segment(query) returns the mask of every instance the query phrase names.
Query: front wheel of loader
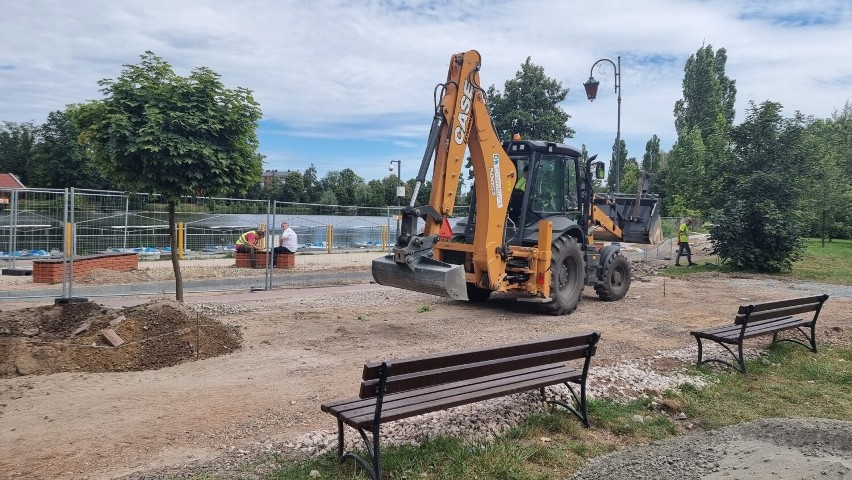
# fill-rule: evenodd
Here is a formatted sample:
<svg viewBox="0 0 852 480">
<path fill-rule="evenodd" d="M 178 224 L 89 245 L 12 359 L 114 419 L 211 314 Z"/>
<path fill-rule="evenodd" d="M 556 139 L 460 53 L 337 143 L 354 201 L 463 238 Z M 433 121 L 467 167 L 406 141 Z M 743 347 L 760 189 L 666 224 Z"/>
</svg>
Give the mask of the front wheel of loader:
<svg viewBox="0 0 852 480">
<path fill-rule="evenodd" d="M 631 282 L 631 269 L 629 261 L 620 254 L 613 254 L 605 267 L 601 284 L 595 286 L 595 289 L 600 299 L 607 301 L 614 301 L 619 300 L 625 297 Z"/>
<path fill-rule="evenodd" d="M 551 271 L 552 275 L 551 288 L 551 302 L 543 305 L 545 311 L 553 315 L 562 315 L 570 313 L 575 310 L 579 302 L 585 282 L 583 256 L 576 241 L 573 237 L 563 236 L 554 241 L 552 249 Z"/>
</svg>

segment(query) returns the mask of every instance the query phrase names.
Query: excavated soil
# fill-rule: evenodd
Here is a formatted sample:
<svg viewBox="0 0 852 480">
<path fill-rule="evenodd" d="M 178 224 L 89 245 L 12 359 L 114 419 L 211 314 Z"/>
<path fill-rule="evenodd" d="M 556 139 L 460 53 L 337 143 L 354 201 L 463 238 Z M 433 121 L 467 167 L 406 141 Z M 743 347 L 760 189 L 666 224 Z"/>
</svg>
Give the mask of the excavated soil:
<svg viewBox="0 0 852 480">
<path fill-rule="evenodd" d="M 117 309 L 102 307 L 93 302 L 35 307 L 0 313 L 0 377 L 65 372 L 119 372 L 155 369 L 177 365 L 187 361 L 205 359 L 233 352 L 240 347 L 240 333 L 237 328 L 226 326 L 211 317 L 197 313 L 176 302 L 157 301 L 133 307 Z M 118 337 L 115 347 L 106 340 L 107 332 L 114 332 Z"/>
</svg>

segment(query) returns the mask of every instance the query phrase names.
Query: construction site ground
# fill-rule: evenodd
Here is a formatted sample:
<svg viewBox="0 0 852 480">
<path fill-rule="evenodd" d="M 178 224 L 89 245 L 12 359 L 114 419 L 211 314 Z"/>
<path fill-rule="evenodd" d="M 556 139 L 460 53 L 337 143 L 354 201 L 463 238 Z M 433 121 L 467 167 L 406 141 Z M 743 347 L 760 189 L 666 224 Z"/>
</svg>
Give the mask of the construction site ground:
<svg viewBox="0 0 852 480">
<path fill-rule="evenodd" d="M 604 365 L 655 357 L 658 351 L 684 349 L 695 345 L 688 331 L 730 321 L 739 304 L 825 293 L 832 295 L 820 317 L 817 334 L 819 344 L 852 345 L 852 287 L 791 281 L 776 277 L 703 273 L 676 279 L 654 275 L 654 270 L 674 264 L 672 259 L 634 263 L 637 276 L 626 299 L 616 302 L 598 301 L 593 289 L 587 287 L 577 311 L 567 316 L 542 315 L 509 296 L 495 296 L 486 303 L 472 304 L 373 284 L 331 285 L 249 292 L 192 293 L 182 307 L 163 297 L 98 297 L 95 306 L 72 306 L 77 315 L 61 314 L 52 299 L 7 301 L 0 308 L 0 479 L 66 478 L 106 479 L 172 468 L 242 452 L 268 451 L 313 431 L 334 429 L 335 419 L 319 411 L 321 401 L 355 395 L 364 362 L 509 343 L 594 330 L 603 334 L 594 365 Z M 110 327 L 135 349 L 133 356 L 120 352 L 128 347 L 109 347 L 101 332 Z M 686 365 L 669 359 L 655 366 L 666 373 Z M 696 249 L 696 262 L 714 261 Z M 68 353 L 85 349 L 88 362 Z M 345 268 L 368 270 L 370 263 Z M 757 339 L 751 343 L 759 348 L 767 343 Z M 233 268 L 215 264 L 211 269 Z M 89 320 L 87 330 L 78 331 Z"/>
</svg>

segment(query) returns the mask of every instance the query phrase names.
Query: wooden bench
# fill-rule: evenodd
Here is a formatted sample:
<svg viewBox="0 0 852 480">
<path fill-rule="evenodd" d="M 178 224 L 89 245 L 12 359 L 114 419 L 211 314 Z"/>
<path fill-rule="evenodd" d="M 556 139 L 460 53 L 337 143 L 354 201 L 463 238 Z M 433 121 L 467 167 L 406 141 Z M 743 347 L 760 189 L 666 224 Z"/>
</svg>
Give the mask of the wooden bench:
<svg viewBox="0 0 852 480">
<path fill-rule="evenodd" d="M 815 340 L 815 326 L 820 310 L 829 295 L 822 295 L 740 306 L 733 325 L 724 325 L 703 330 L 690 332 L 698 343 L 698 365 L 714 362 L 723 364 L 736 369 L 745 375 L 746 371 L 743 353 L 743 340 L 772 333 L 773 338 L 772 342 L 788 341 L 800 344 L 814 352 L 818 351 Z M 703 338 L 721 344 L 737 361 L 737 367 L 727 361 L 717 358 L 703 359 Z M 792 338 L 778 338 L 779 332 L 796 329 L 804 336 L 808 343 Z M 812 319 L 797 318 L 798 314 L 813 312 Z M 736 345 L 738 349 L 736 354 L 728 345 Z M 809 334 L 805 329 L 810 328 Z"/>
<path fill-rule="evenodd" d="M 495 347 L 374 363 L 364 365 L 359 397 L 322 403 L 321 410 L 335 416 L 338 424 L 338 455 L 341 462 L 350 458 L 363 467 L 374 480 L 382 479 L 380 443 L 380 428 L 381 424 L 462 405 L 531 390 L 539 389 L 544 402 L 563 406 L 580 419 L 585 426 L 589 426 L 586 398 L 586 382 L 591 359 L 601 334 L 594 332 L 576 336 L 555 338 Z M 366 445 L 367 459 L 352 452 L 344 452 L 344 423 L 357 430 Z M 544 387 L 566 384 L 576 406 L 557 399 L 547 399 Z M 582 367 L 572 369 L 564 362 L 582 359 Z M 571 384 L 579 385 L 579 394 Z M 367 430 L 372 434 L 372 444 L 368 437 Z"/>
</svg>

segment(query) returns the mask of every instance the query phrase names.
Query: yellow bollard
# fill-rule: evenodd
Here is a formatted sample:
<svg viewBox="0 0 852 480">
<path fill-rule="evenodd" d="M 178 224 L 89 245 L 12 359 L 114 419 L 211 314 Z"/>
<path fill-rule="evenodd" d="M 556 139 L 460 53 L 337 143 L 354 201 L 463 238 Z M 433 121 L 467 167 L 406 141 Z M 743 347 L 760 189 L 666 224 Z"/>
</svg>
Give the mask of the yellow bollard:
<svg viewBox="0 0 852 480">
<path fill-rule="evenodd" d="M 72 225 L 70 222 L 65 224 L 65 257 L 71 257 L 72 241 Z"/>
<path fill-rule="evenodd" d="M 186 225 L 182 222 L 178 222 L 177 227 L 177 246 L 179 259 L 183 260 L 184 256 L 185 236 L 184 225 Z"/>
</svg>

